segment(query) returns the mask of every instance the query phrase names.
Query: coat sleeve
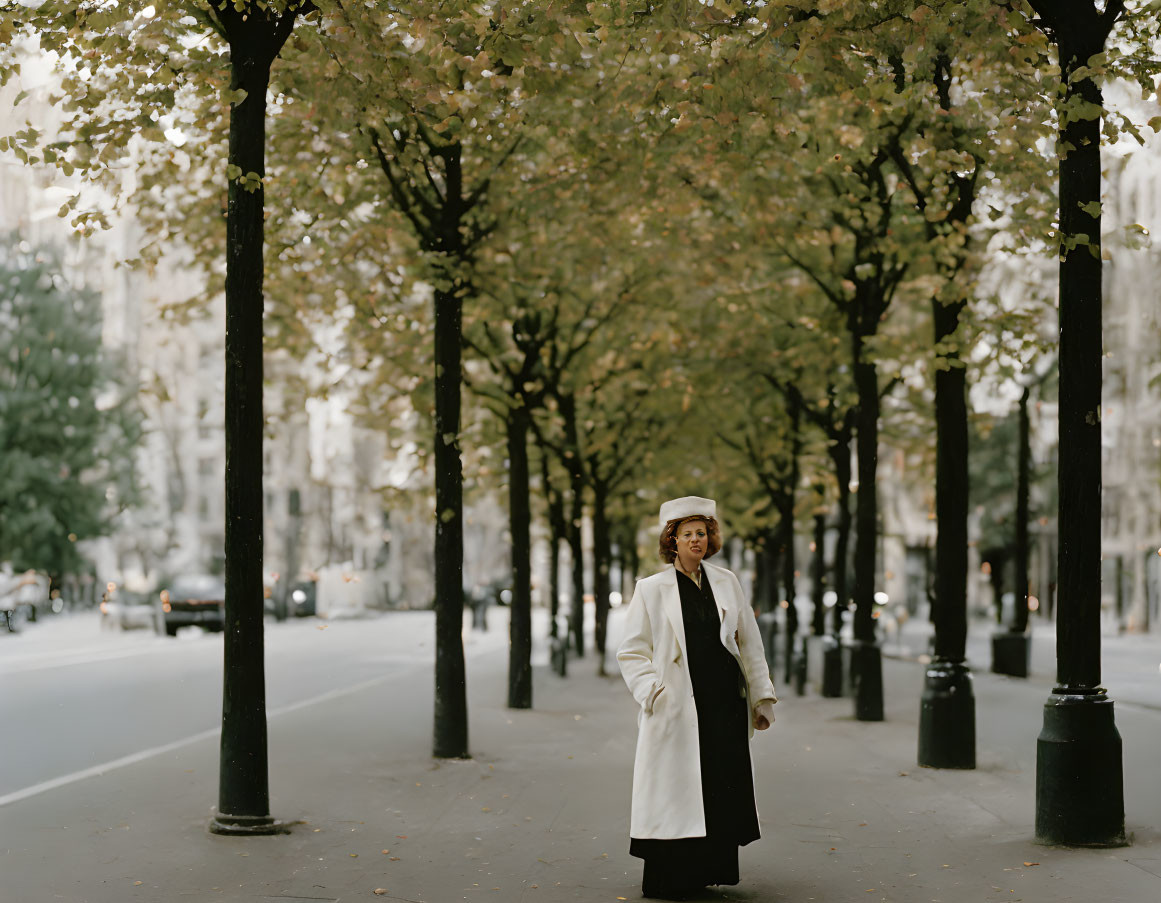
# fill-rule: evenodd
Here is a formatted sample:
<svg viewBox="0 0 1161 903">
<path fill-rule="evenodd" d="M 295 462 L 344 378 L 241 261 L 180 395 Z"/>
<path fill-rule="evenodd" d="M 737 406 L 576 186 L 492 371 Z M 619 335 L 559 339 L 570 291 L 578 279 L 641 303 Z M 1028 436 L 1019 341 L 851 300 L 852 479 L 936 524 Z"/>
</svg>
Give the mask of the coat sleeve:
<svg viewBox="0 0 1161 903">
<path fill-rule="evenodd" d="M 768 700 L 776 703 L 777 699 L 771 677 L 760 632 L 752 608 L 748 605 L 742 602 L 739 617 L 739 649 L 751 698 L 755 707 L 762 702 Z M 744 598 L 737 576 L 729 572 L 739 601 Z"/>
<path fill-rule="evenodd" d="M 646 714 L 652 714 L 653 703 L 663 688 L 659 674 L 653 662 L 653 636 L 652 627 L 644 597 L 645 593 L 638 583 L 626 613 L 625 636 L 617 652 L 617 658 L 622 675 L 631 693 Z"/>
</svg>

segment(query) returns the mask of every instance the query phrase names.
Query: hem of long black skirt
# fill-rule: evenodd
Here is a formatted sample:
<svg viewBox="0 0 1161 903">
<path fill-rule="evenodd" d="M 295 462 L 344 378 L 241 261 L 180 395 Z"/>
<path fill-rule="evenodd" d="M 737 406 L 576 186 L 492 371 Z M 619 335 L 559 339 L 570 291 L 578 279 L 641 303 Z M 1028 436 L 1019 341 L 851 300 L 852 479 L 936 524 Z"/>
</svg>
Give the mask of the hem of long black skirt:
<svg viewBox="0 0 1161 903">
<path fill-rule="evenodd" d="M 738 848 L 749 840 L 720 840 L 701 837 L 669 840 L 648 840 L 631 838 L 630 854 L 644 860 L 642 887 L 643 896 L 652 898 L 679 899 L 709 886 L 736 885 L 740 882 Z"/>
</svg>

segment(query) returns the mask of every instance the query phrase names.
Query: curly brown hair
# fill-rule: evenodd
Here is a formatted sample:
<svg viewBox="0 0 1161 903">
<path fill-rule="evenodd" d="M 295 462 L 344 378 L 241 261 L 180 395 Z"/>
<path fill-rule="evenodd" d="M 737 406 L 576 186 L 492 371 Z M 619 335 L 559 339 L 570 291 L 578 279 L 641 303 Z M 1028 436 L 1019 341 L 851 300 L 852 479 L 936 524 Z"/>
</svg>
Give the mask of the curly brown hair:
<svg viewBox="0 0 1161 903">
<path fill-rule="evenodd" d="M 682 524 L 692 521 L 702 521 L 706 524 L 707 540 L 707 551 L 703 558 L 709 558 L 716 554 L 722 547 L 722 541 L 718 523 L 715 518 L 698 515 L 693 515 L 668 521 L 661 533 L 659 544 L 659 554 L 661 559 L 667 563 L 673 563 L 676 558 L 676 534 Z"/>
</svg>

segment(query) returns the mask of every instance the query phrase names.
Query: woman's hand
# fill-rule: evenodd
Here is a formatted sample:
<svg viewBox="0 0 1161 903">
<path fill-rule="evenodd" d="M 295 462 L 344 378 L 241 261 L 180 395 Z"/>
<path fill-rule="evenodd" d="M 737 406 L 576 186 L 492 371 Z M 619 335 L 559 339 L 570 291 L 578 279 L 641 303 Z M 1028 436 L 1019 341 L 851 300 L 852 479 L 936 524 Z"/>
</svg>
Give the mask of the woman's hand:
<svg viewBox="0 0 1161 903">
<path fill-rule="evenodd" d="M 753 711 L 753 726 L 758 730 L 766 730 L 774 723 L 775 719 L 773 712 L 773 703 L 766 701 L 758 705 Z"/>
</svg>

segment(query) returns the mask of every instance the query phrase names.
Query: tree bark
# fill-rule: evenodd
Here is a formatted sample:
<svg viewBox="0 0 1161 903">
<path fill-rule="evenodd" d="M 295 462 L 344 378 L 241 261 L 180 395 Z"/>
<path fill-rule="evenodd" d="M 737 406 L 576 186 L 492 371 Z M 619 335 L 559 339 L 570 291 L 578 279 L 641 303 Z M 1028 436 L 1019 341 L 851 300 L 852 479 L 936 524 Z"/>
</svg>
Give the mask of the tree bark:
<svg viewBox="0 0 1161 903">
<path fill-rule="evenodd" d="M 1059 425 L 1059 595 L 1057 622 L 1058 686 L 1064 689 L 1092 692 L 1101 682 L 1100 633 L 1100 569 L 1101 487 L 1100 410 L 1102 382 L 1102 310 L 1100 118 L 1074 115 L 1062 121 L 1059 183 L 1061 231 L 1066 240 L 1086 237 L 1087 243 L 1063 249 L 1059 269 L 1060 292 Z M 1092 18 L 1092 4 L 1085 0 L 1089 15 L 1059 15 L 1068 25 L 1057 32 L 1065 108 L 1078 101 L 1103 108 L 1102 91 L 1093 77 L 1072 80 L 1070 75 L 1103 49 L 1106 35 L 1080 22 Z"/>
<path fill-rule="evenodd" d="M 1030 387 L 1024 387 L 1019 406 L 1019 436 L 1015 538 L 1014 554 L 1015 562 L 1015 585 L 1014 618 L 1011 628 L 1013 632 L 1024 634 L 1027 630 L 1029 617 L 1029 575 L 1028 571 L 1029 555 L 1030 475 L 1031 466 L 1030 425 L 1028 406 L 1030 395 Z"/>
<path fill-rule="evenodd" d="M 796 602 L 796 584 L 797 566 L 795 544 L 795 512 L 800 471 L 801 438 L 800 434 L 801 414 L 797 395 L 791 395 L 787 401 L 791 440 L 789 473 L 780 501 L 782 552 L 782 580 L 786 602 L 785 679 L 788 685 L 793 682 L 794 657 L 799 628 L 799 617 Z"/>
<path fill-rule="evenodd" d="M 846 440 L 832 444 L 829 450 L 834 466 L 838 490 L 838 517 L 836 541 L 832 570 L 836 602 L 833 613 L 833 633 L 836 638 L 840 635 L 843 624 L 843 617 L 850 603 L 849 584 L 849 549 L 852 520 L 850 483 L 852 474 L 850 441 Z"/>
<path fill-rule="evenodd" d="M 1037 22 L 1058 49 L 1062 94 L 1057 106 L 1058 121 L 1060 253 L 1059 276 L 1059 586 L 1057 625 L 1057 683 L 1044 707 L 1044 725 L 1037 741 L 1036 837 L 1042 843 L 1117 846 L 1126 843 L 1124 806 L 1122 741 L 1115 724 L 1114 704 L 1100 684 L 1101 455 L 1100 430 L 1102 375 L 1101 142 L 1103 99 L 1096 73 L 1083 71 L 1101 53 L 1116 21 L 1125 11 L 1125 0 L 1056 0 L 1029 0 L 1039 16 Z"/>
<path fill-rule="evenodd" d="M 530 426 L 530 412 L 524 404 L 510 411 L 507 422 L 507 436 L 509 467 L 509 511 L 513 581 L 511 605 L 508 695 L 508 707 L 520 709 L 532 708 L 531 629 L 531 589 L 530 486 L 527 439 Z"/>
<path fill-rule="evenodd" d="M 559 613 L 560 585 L 560 572 L 559 561 L 560 545 L 566 534 L 564 521 L 563 500 L 550 481 L 550 470 L 547 450 L 542 447 L 540 457 L 542 482 L 544 490 L 549 530 L 549 582 L 550 636 L 554 638 L 558 636 L 557 620 Z"/>
<path fill-rule="evenodd" d="M 566 526 L 571 562 L 572 596 L 569 631 L 574 650 L 578 657 L 584 657 L 584 568 L 582 531 L 583 515 L 583 488 L 574 482 L 570 499 L 570 516 Z"/>
<path fill-rule="evenodd" d="M 264 194 L 261 182 L 242 185 L 236 177 L 228 180 L 226 237 L 225 430 L 225 601 L 223 651 L 223 696 L 218 813 L 224 824 L 269 821 L 268 761 L 263 639 L 263 454 L 263 286 Z M 230 105 L 228 164 L 244 174 L 264 178 L 266 96 L 271 66 L 290 30 L 280 28 L 281 22 L 260 15 L 246 20 L 229 10 L 221 14 L 231 48 L 231 89 L 246 91 L 245 98 Z"/>
<path fill-rule="evenodd" d="M 967 631 L 967 596 L 969 480 L 968 471 L 968 420 L 966 390 L 966 370 L 961 364 L 958 353 L 950 351 L 943 358 L 950 366 L 936 369 L 935 377 L 936 463 L 936 517 L 937 521 L 935 591 L 935 657 L 956 663 L 964 662 Z M 963 301 L 947 304 L 934 299 L 932 304 L 936 346 L 953 337 L 959 327 L 959 316 L 964 306 Z"/>
<path fill-rule="evenodd" d="M 876 639 L 875 626 L 873 617 L 876 570 L 877 510 L 877 454 L 880 399 L 876 365 L 862 359 L 862 338 L 856 336 L 854 360 L 855 379 L 858 396 L 858 409 L 856 430 L 858 486 L 855 517 L 856 529 L 855 559 L 854 566 L 855 639 L 872 644 Z"/>
<path fill-rule="evenodd" d="M 584 568 L 582 530 L 586 478 L 580 450 L 579 433 L 577 428 L 575 399 L 566 393 L 557 399 L 564 422 L 568 452 L 563 463 L 568 473 L 571 493 L 569 519 L 566 526 L 572 561 L 572 604 L 570 616 L 570 633 L 577 656 L 584 656 Z"/>
<path fill-rule="evenodd" d="M 469 757 L 465 670 L 462 639 L 463 619 L 463 577 L 462 465 L 458 443 L 461 401 L 461 352 L 462 300 L 457 290 L 435 291 L 435 490 L 436 502 L 435 569 L 436 645 L 433 755 L 438 758 L 464 758 Z"/>
<path fill-rule="evenodd" d="M 812 620 L 811 631 L 813 636 L 824 636 L 826 631 L 826 611 L 823 597 L 826 590 L 825 544 L 826 532 L 826 514 L 816 513 L 814 517 L 814 528 L 813 541 L 814 549 L 812 561 Z"/>
<path fill-rule="evenodd" d="M 611 547 L 606 507 L 608 503 L 608 491 L 603 482 L 594 479 L 593 526 L 593 562 L 595 609 L 595 622 L 594 649 L 597 660 L 597 672 L 599 676 L 606 676 L 605 664 L 607 631 L 609 607 Z"/>
</svg>

